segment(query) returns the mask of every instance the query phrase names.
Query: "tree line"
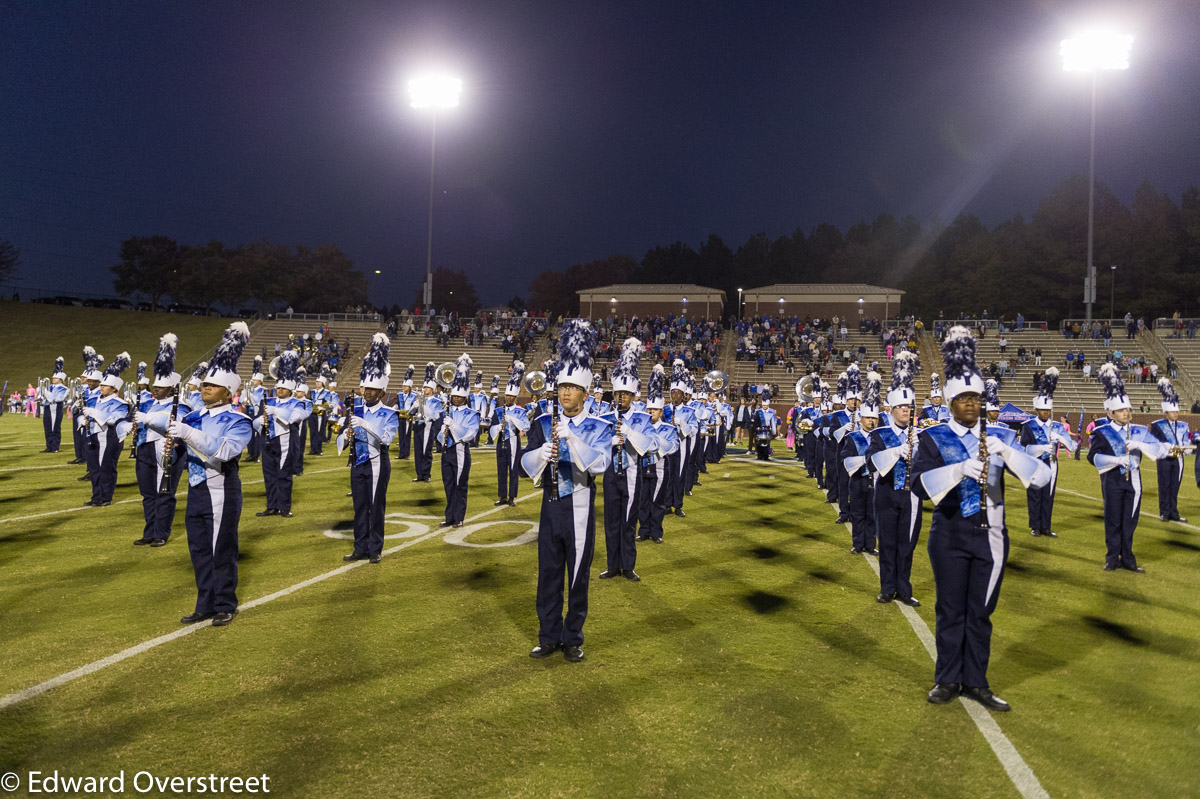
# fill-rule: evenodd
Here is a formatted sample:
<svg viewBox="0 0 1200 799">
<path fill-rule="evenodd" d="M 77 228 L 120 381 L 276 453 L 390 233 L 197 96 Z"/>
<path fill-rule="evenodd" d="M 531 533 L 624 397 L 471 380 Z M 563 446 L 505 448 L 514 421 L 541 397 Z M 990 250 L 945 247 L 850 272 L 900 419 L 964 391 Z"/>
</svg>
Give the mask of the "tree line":
<svg viewBox="0 0 1200 799">
<path fill-rule="evenodd" d="M 1086 272 L 1088 180 L 1072 174 L 1041 200 L 1029 221 L 1018 214 L 989 229 L 976 215 L 963 213 L 947 224 L 935 219 L 923 225 L 911 216 L 882 214 L 870 222 L 862 221 L 843 232 L 828 222 L 773 239 L 760 232 L 734 250 L 713 233 L 696 248 L 681 241 L 651 248 L 639 262 L 624 254 L 537 275 L 529 286 L 529 307 L 565 314 L 579 313 L 578 290 L 616 283 L 692 283 L 724 290 L 733 311 L 738 289 L 781 283 L 864 283 L 905 290 L 902 309 L 925 319 L 986 311 L 993 317 L 1057 320 L 1083 315 L 1083 283 Z M 1114 315 L 1168 316 L 1177 310 L 1186 315 L 1200 315 L 1200 190 L 1192 186 L 1183 193 L 1180 204 L 1144 181 L 1127 208 L 1103 182 L 1095 185 L 1094 263 L 1099 277 L 1093 316 L 1109 317 L 1110 289 Z"/>
<path fill-rule="evenodd" d="M 141 296 L 158 308 L 168 296 L 172 301 L 208 307 L 220 305 L 235 309 L 249 305 L 262 312 L 286 302 L 297 312 L 315 313 L 340 312 L 347 307 L 367 304 L 367 278 L 337 246 L 292 246 L 260 241 L 231 247 L 216 241 L 201 245 L 182 245 L 165 236 L 134 237 L 121 242 L 120 262 L 112 266 L 114 291 L 124 297 Z"/>
</svg>

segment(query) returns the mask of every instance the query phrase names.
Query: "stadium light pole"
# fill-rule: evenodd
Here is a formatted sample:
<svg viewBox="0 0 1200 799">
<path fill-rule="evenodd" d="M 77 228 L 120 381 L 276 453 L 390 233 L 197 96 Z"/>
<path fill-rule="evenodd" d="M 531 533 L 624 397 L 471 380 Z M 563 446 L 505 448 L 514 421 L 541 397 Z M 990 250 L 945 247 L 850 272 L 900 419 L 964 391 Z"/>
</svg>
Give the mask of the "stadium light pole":
<svg viewBox="0 0 1200 799">
<path fill-rule="evenodd" d="M 1087 267 L 1085 282 L 1086 320 L 1090 326 L 1093 315 L 1093 301 L 1096 277 L 1093 262 L 1094 205 L 1097 73 L 1102 70 L 1111 71 L 1129 69 L 1129 58 L 1133 39 L 1132 35 L 1107 32 L 1090 32 L 1073 38 L 1061 40 L 1060 47 L 1063 69 L 1068 72 L 1085 72 L 1091 75 L 1091 106 Z"/>
<path fill-rule="evenodd" d="M 743 288 L 738 288 L 738 312 L 737 316 L 739 321 L 742 319 L 743 313 Z"/>
<path fill-rule="evenodd" d="M 1114 304 L 1113 299 L 1115 291 L 1115 274 L 1116 276 L 1117 265 L 1113 264 L 1111 267 L 1110 296 L 1110 316 L 1109 314 L 1110 326 L 1114 316 Z"/>
<path fill-rule="evenodd" d="M 431 315 L 432 305 L 432 254 L 434 191 L 434 180 L 436 157 L 436 122 L 438 110 L 452 108 L 458 106 L 463 82 L 459 79 L 443 75 L 427 75 L 409 80 L 408 87 L 412 108 L 420 110 L 429 109 L 431 116 L 431 149 L 428 234 L 427 251 L 427 271 L 424 292 L 424 299 L 427 315 Z"/>
</svg>

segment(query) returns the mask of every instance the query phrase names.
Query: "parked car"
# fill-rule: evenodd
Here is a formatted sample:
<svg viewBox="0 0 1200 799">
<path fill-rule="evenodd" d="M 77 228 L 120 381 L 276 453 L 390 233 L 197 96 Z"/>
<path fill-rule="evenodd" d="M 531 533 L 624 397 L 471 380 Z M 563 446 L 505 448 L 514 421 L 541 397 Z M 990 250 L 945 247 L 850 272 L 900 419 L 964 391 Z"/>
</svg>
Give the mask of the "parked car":
<svg viewBox="0 0 1200 799">
<path fill-rule="evenodd" d="M 34 299 L 33 302 L 45 304 L 82 307 L 85 302 L 80 298 L 61 295 L 53 297 L 43 297 Z"/>
</svg>

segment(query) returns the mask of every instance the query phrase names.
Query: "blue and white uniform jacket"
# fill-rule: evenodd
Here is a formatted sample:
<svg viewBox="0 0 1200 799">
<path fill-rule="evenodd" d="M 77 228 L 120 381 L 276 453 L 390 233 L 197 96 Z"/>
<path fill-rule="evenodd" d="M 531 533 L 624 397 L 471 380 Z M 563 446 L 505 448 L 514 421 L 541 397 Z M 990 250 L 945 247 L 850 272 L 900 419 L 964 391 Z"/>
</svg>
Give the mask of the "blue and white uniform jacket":
<svg viewBox="0 0 1200 799">
<path fill-rule="evenodd" d="M 356 465 L 378 460 L 383 452 L 399 432 L 399 420 L 396 409 L 381 402 L 366 406 L 360 401 L 355 401 L 353 408 L 354 421 L 353 426 L 354 433 L 353 444 Z M 344 426 L 336 441 L 339 456 L 347 445 L 347 430 Z"/>
<path fill-rule="evenodd" d="M 189 413 L 182 421 L 183 425 L 193 429 L 184 436 L 179 436 L 187 444 L 188 474 L 189 486 L 197 486 L 224 473 L 225 462 L 236 461 L 252 437 L 252 426 L 249 417 L 228 404 L 215 408 L 206 408 Z"/>
<path fill-rule="evenodd" d="M 610 464 L 612 451 L 610 426 L 602 420 L 581 412 L 573 417 L 559 416 L 558 486 L 560 498 L 578 491 L 587 491 L 594 482 L 594 476 L 603 474 Z M 521 458 L 522 470 L 536 482 L 541 479 L 549 460 L 552 415 L 544 414 L 534 421 L 534 427 L 543 438 L 544 444 L 523 454 Z"/>
</svg>

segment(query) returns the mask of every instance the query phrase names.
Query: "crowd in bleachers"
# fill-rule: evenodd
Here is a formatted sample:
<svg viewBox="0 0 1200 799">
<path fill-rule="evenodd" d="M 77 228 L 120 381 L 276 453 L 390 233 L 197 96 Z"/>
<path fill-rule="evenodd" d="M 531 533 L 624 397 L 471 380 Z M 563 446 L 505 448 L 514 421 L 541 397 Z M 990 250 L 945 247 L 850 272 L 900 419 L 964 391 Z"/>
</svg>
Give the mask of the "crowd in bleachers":
<svg viewBox="0 0 1200 799">
<path fill-rule="evenodd" d="M 853 347 L 848 340 L 850 325 L 854 325 L 860 334 L 879 336 L 887 359 L 891 359 L 901 350 L 916 350 L 916 333 L 919 323 L 911 319 L 889 325 L 878 319 L 864 318 L 855 323 L 836 316 L 824 319 L 814 318 L 760 316 L 733 321 L 733 328 L 737 338 L 735 360 L 755 362 L 760 374 L 765 366 L 783 365 L 789 373 L 817 369 L 826 375 L 853 362 L 866 362 L 867 348 L 863 343 Z"/>
<path fill-rule="evenodd" d="M 668 367 L 677 358 L 683 361 L 688 369 L 708 371 L 719 368 L 720 344 L 723 330 L 718 320 L 671 315 L 641 318 L 637 316 L 617 318 L 611 315 L 591 321 L 597 333 L 598 343 L 594 357 L 600 361 L 612 362 L 617 356 L 625 339 L 631 336 L 638 338 L 643 344 L 643 359 L 649 359 L 651 367 L 659 361 Z"/>
<path fill-rule="evenodd" d="M 332 370 L 336 370 L 345 360 L 351 348 L 350 341 L 338 342 L 331 333 L 328 325 L 321 325 L 317 330 L 299 335 L 290 334 L 287 341 L 274 343 L 273 350 L 264 345 L 261 349 L 261 354 L 266 364 L 286 349 L 296 349 L 300 354 L 301 364 L 311 378 L 319 374 L 323 366 L 327 366 Z"/>
<path fill-rule="evenodd" d="M 495 345 L 504 351 L 523 357 L 536 346 L 536 338 L 545 333 L 549 321 L 543 316 L 506 310 L 498 312 L 481 311 L 469 316 L 452 312 L 434 315 L 410 314 L 407 309 L 387 319 L 387 332 L 390 338 L 419 335 L 434 339 L 437 345 L 447 349 L 459 341 L 465 346 Z"/>
</svg>

